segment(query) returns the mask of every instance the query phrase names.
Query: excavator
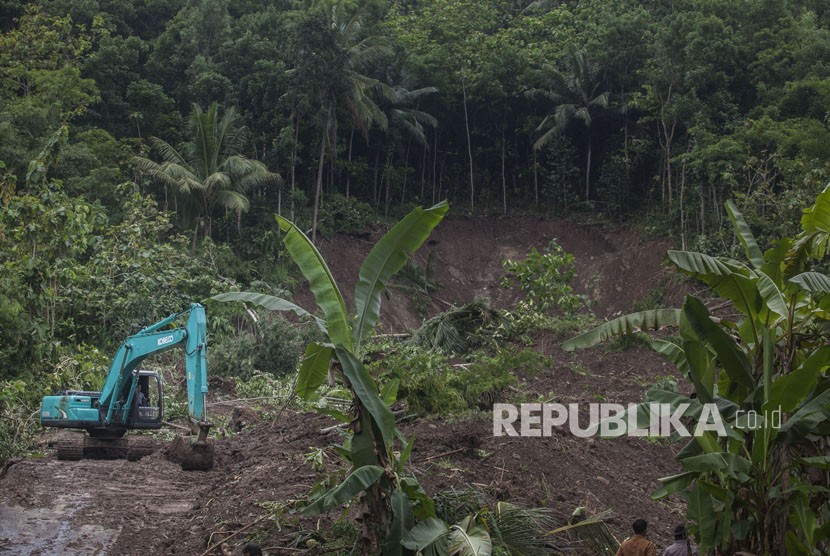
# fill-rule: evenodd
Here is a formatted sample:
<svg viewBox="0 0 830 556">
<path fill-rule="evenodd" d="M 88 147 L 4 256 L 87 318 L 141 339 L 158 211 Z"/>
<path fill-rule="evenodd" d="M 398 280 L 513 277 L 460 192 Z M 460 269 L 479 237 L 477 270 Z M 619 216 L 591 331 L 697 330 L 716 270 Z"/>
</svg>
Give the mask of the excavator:
<svg viewBox="0 0 830 556">
<path fill-rule="evenodd" d="M 206 354 L 207 348 L 206 317 L 203 305 L 194 302 L 184 311 L 172 314 L 128 337 L 118 348 L 101 391 L 68 390 L 42 398 L 40 420 L 44 427 L 84 429 L 86 434 L 57 439 L 57 459 L 64 460 L 127 458 L 134 461 L 152 452 L 152 444 L 140 435 L 124 436 L 130 430 L 160 429 L 164 424 L 164 398 L 162 381 L 158 373 L 138 368 L 146 357 L 180 347 L 184 349 L 188 411 L 191 432 L 197 438 L 193 441 L 178 435 L 168 451 L 168 457 L 186 470 L 207 470 L 213 467 L 214 443 L 208 436 L 211 425 L 206 420 L 205 397 L 208 390 Z M 188 318 L 185 327 L 176 327 L 174 323 L 186 314 Z"/>
</svg>

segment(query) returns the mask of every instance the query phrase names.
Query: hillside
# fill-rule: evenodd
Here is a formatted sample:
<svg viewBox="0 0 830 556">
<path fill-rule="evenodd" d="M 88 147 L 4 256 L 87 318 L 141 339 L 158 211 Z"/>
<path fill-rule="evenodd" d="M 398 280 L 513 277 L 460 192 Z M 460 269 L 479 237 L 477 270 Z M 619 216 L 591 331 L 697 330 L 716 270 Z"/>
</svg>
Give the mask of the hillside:
<svg viewBox="0 0 830 556">
<path fill-rule="evenodd" d="M 284 513 L 278 520 L 260 518 L 269 510 L 302 498 L 318 477 L 306 460 L 306 453 L 339 440 L 331 418 L 286 409 L 277 416 L 274 407 L 244 406 L 254 424 L 217 441 L 217 463 L 210 472 L 184 472 L 164 458 L 162 449 L 140 461 L 57 461 L 47 448 L 45 457 L 14 462 L 0 480 L 0 554 L 200 554 L 219 540 L 239 531 L 227 544 L 236 548 L 247 535 L 254 535 L 271 554 L 308 554 L 341 553 L 325 543 L 326 526 L 338 517 L 335 511 L 320 521 Z M 652 502 L 648 495 L 658 487 L 658 478 L 678 472 L 672 445 L 636 439 L 600 440 L 578 438 L 563 430 L 549 438 L 493 438 L 490 411 L 462 419 L 423 418 L 400 425 L 406 434 L 416 436 L 411 469 L 431 495 L 450 488 L 474 487 L 493 500 L 511 500 L 525 506 L 545 506 L 565 517 L 580 505 L 592 512 L 613 510 L 609 525 L 618 539 L 628 535 L 628 524 L 638 516 L 652 522 L 651 536 L 663 547 L 670 541 L 670 532 L 682 515 L 679 501 Z M 427 307 L 417 307 L 409 294 L 394 290 L 383 303 L 383 333 L 402 333 L 450 305 L 481 298 L 505 309 L 516 301 L 515 294 L 499 287 L 503 257 L 522 258 L 532 246 L 541 248 L 554 238 L 577 259 L 578 288 L 595 300 L 593 311 L 602 318 L 627 310 L 665 285 L 667 275 L 661 264 L 666 244 L 640 240 L 636 231 L 524 217 L 508 218 L 451 218 L 441 224 L 417 258 L 439 285 Z M 545 332 L 534 337 L 533 348 L 553 358 L 550 369 L 521 381 L 518 391 L 527 396 L 553 396 L 558 402 L 638 402 L 648 385 L 675 372 L 653 353 L 638 346 L 617 353 L 601 349 L 567 355 L 557 347 L 563 338 Z M 376 238 L 339 236 L 323 240 L 322 250 L 348 299 L 361 262 Z M 217 382 L 213 396 L 234 397 Z M 311 306 L 309 292 L 296 294 L 301 305 Z M 44 449 L 55 435 L 43 435 Z"/>
</svg>

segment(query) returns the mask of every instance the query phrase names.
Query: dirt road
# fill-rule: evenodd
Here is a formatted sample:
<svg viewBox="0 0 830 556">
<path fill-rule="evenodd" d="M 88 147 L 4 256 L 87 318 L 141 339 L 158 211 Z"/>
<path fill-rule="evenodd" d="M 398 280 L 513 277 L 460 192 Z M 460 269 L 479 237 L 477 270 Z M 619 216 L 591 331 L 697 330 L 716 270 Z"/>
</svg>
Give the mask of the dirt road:
<svg viewBox="0 0 830 556">
<path fill-rule="evenodd" d="M 193 476 L 186 474 L 157 454 L 138 462 L 122 460 L 67 462 L 48 457 L 12 466 L 2 481 L 0 492 L 0 554 L 18 554 L 44 555 L 139 554 L 158 553 L 147 548 L 164 546 L 166 540 L 175 542 L 175 536 L 188 532 L 182 517 L 193 508 L 201 488 Z"/>
</svg>

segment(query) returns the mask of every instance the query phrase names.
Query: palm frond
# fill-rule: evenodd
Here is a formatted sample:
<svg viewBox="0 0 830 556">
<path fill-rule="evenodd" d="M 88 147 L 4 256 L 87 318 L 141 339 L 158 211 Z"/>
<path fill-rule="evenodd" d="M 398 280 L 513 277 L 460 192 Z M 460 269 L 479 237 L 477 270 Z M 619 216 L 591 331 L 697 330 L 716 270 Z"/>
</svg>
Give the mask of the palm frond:
<svg viewBox="0 0 830 556">
<path fill-rule="evenodd" d="M 279 187 L 283 182 L 282 177 L 278 174 L 265 171 L 267 172 L 253 172 L 247 175 L 238 181 L 236 185 L 237 189 L 241 192 L 245 192 L 258 189 L 273 187 Z"/>
<path fill-rule="evenodd" d="M 214 200 L 215 205 L 229 210 L 240 211 L 247 211 L 250 204 L 248 199 L 243 195 L 234 191 L 225 190 L 215 191 Z"/>
<path fill-rule="evenodd" d="M 161 156 L 165 162 L 174 163 L 182 166 L 189 167 L 191 166 L 190 162 L 176 149 L 168 143 L 156 137 L 151 137 L 150 142 L 152 146 Z"/>
<path fill-rule="evenodd" d="M 228 190 L 232 188 L 232 179 L 226 172 L 214 172 L 205 178 L 203 182 L 204 188 L 209 191 L 215 191 Z"/>
<path fill-rule="evenodd" d="M 458 353 L 464 351 L 469 344 L 477 340 L 480 335 L 496 328 L 507 321 L 501 312 L 482 301 L 476 301 L 465 305 L 451 309 L 428 320 L 415 332 L 410 340 L 414 344 L 449 353 Z"/>
<path fill-rule="evenodd" d="M 484 515 L 492 532 L 491 535 L 513 555 L 518 556 L 540 556 L 551 553 L 549 542 L 545 537 L 545 531 L 551 527 L 553 523 L 552 511 L 545 508 L 523 508 L 504 502 L 498 502 L 490 515 Z"/>
<path fill-rule="evenodd" d="M 594 556 L 615 555 L 620 544 L 608 528 L 605 521 L 611 515 L 611 511 L 606 511 L 577 522 L 562 526 L 548 532 L 548 536 L 553 538 L 555 543 L 558 538 L 565 542 L 573 554 L 580 554 Z"/>
</svg>

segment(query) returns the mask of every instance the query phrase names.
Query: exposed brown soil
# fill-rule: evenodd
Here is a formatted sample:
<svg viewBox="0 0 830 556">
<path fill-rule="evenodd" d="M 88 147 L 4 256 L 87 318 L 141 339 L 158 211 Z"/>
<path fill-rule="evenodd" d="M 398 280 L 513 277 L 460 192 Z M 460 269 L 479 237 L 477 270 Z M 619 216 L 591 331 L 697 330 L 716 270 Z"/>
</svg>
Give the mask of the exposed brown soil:
<svg viewBox="0 0 830 556">
<path fill-rule="evenodd" d="M 337 429 L 321 432 L 335 422 L 328 417 L 285 411 L 276 419 L 255 406 L 241 406 L 234 415 L 226 437 L 215 440 L 215 465 L 210 471 L 185 471 L 165 458 L 161 441 L 156 452 L 138 461 L 58 461 L 48 449 L 46 457 L 16 462 L 0 480 L 0 554 L 201 554 L 207 547 L 242 529 L 226 544 L 237 555 L 244 540 L 254 538 L 273 554 L 340 553 L 326 543 L 325 530 L 339 515 L 337 511 L 319 520 L 286 513 L 277 520 L 259 520 L 270 502 L 289 504 L 303 497 L 320 476 L 305 459 L 312 448 L 323 448 L 340 441 Z M 406 434 L 416 436 L 411 469 L 430 493 L 473 485 L 494 500 L 511 500 L 525 506 L 546 506 L 565 516 L 580 505 L 592 511 L 613 510 L 610 526 L 619 539 L 628 535 L 628 523 L 640 516 L 652 522 L 651 536 L 664 547 L 683 512 L 679 500 L 652 502 L 648 495 L 659 486 L 658 478 L 678 472 L 673 446 L 639 439 L 596 440 L 579 438 L 562 429 L 547 438 L 493 437 L 490 411 L 460 420 L 433 418 L 400 424 Z M 595 314 L 607 316 L 630 310 L 664 282 L 667 273 L 661 266 L 666 244 L 640 241 L 635 230 L 605 228 L 526 217 L 508 218 L 452 218 L 442 223 L 417 258 L 424 266 L 428 258 L 440 287 L 429 304 L 417 311 L 411 295 L 395 290 L 383 305 L 383 332 L 403 332 L 450 305 L 482 298 L 501 308 L 514 304 L 516 295 L 499 287 L 502 258 L 522 258 L 531 246 L 542 248 L 554 237 L 577 258 L 580 290 L 596 298 Z M 567 355 L 557 347 L 563 338 L 539 333 L 534 347 L 552 358 L 551 368 L 533 376 L 523 376 L 518 389 L 525 399 L 541 398 L 562 403 L 607 401 L 624 403 L 641 401 L 643 391 L 661 377 L 677 373 L 652 352 L 638 347 L 617 353 L 599 349 Z M 335 237 L 324 242 L 322 249 L 349 302 L 358 268 L 376 238 Z M 296 295 L 301 305 L 312 306 L 309 292 Z M 331 453 L 325 464 L 329 471 L 337 466 Z"/>
</svg>

